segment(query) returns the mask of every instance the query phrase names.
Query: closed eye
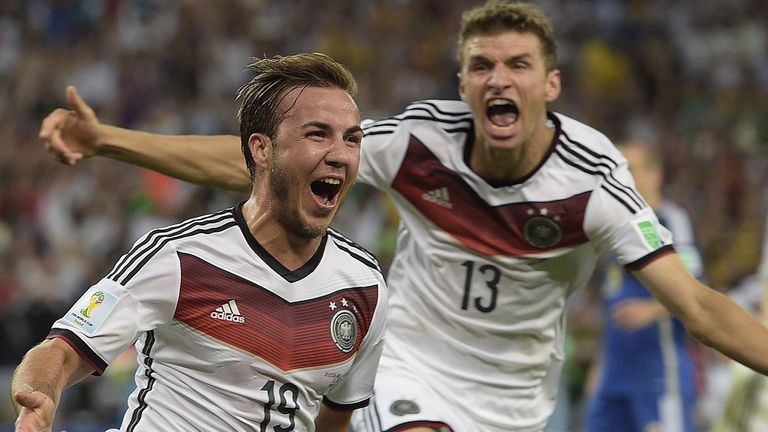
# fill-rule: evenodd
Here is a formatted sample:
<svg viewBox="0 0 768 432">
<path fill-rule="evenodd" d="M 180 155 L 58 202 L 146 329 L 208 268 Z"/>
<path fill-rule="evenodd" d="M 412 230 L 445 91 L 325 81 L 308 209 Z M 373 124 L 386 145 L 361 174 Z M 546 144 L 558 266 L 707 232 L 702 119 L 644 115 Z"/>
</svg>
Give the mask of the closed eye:
<svg viewBox="0 0 768 432">
<path fill-rule="evenodd" d="M 319 140 L 327 137 L 327 135 L 326 131 L 322 130 L 311 130 L 313 131 L 309 131 L 306 135 L 307 137 Z"/>
</svg>

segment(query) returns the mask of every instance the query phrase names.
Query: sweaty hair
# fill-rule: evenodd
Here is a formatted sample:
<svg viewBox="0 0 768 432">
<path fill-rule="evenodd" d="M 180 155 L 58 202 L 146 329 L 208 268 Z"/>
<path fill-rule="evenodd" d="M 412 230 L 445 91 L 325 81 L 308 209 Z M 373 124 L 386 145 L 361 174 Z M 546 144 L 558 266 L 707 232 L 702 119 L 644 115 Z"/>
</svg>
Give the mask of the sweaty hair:
<svg viewBox="0 0 768 432">
<path fill-rule="evenodd" d="M 330 88 L 335 87 L 342 89 L 352 96 L 357 92 L 357 84 L 351 72 L 344 66 L 326 55 L 318 53 L 305 53 L 288 56 L 277 56 L 272 58 L 254 59 L 247 69 L 254 71 L 252 79 L 238 90 L 237 97 L 242 102 L 237 116 L 240 123 L 241 147 L 252 182 L 255 177 L 255 164 L 248 145 L 250 136 L 255 133 L 263 134 L 275 141 L 279 125 L 292 105 L 282 107 L 282 102 L 286 94 L 295 88 L 316 87 Z"/>
<path fill-rule="evenodd" d="M 509 31 L 536 34 L 540 40 L 547 71 L 554 70 L 557 60 L 556 45 L 553 26 L 551 20 L 535 5 L 530 3 L 499 0 L 490 0 L 483 5 L 469 10 L 462 15 L 457 47 L 457 58 L 460 65 L 464 65 L 464 48 L 468 39 L 478 35 L 487 36 Z"/>
</svg>

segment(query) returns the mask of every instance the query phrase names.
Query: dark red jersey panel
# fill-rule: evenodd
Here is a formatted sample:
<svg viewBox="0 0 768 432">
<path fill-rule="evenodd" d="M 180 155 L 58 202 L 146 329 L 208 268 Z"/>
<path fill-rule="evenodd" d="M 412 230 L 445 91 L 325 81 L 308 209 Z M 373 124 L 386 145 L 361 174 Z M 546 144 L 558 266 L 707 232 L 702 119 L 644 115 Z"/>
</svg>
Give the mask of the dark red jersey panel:
<svg viewBox="0 0 768 432">
<path fill-rule="evenodd" d="M 180 253 L 181 269 L 181 283 L 180 296 L 174 318 L 217 340 L 261 358 L 285 371 L 339 363 L 354 355 L 369 328 L 378 299 L 378 286 L 344 287 L 329 295 L 291 303 L 278 296 L 266 288 L 224 270 L 191 255 Z M 334 333 L 334 322 L 340 330 Z M 340 311 L 343 319 L 339 320 Z"/>
<path fill-rule="evenodd" d="M 393 188 L 401 194 L 430 221 L 451 235 L 462 245 L 486 256 L 505 255 L 522 255 L 578 245 L 587 241 L 583 228 L 584 216 L 590 195 L 588 191 L 560 200 L 541 202 L 525 202 L 496 206 L 489 205 L 455 172 L 445 167 L 429 149 L 415 137 L 412 137 L 403 163 L 392 184 Z"/>
</svg>

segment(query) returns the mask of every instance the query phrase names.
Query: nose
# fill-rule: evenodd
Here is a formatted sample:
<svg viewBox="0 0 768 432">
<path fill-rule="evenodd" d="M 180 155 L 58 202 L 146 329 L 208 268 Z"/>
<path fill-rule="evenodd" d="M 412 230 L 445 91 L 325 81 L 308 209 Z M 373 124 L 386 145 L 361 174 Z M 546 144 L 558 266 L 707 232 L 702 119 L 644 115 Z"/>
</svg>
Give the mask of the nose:
<svg viewBox="0 0 768 432">
<path fill-rule="evenodd" d="M 343 167 L 349 165 L 358 149 L 350 146 L 346 143 L 343 136 L 338 136 L 332 140 L 325 157 L 325 162 L 329 165 L 335 167 Z"/>
<path fill-rule="evenodd" d="M 511 74 L 510 70 L 506 67 L 501 65 L 496 65 L 491 72 L 488 79 L 487 83 L 489 87 L 495 90 L 502 90 L 511 86 L 512 81 Z"/>
</svg>

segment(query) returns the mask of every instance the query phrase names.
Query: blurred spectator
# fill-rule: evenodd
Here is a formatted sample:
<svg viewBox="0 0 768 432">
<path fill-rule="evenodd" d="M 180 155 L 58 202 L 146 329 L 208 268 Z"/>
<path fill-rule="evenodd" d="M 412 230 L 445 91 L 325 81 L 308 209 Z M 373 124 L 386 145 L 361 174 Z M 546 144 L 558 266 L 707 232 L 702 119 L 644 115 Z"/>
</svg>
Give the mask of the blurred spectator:
<svg viewBox="0 0 768 432">
<path fill-rule="evenodd" d="M 377 119 L 402 110 L 415 97 L 456 98 L 455 34 L 460 13 L 483 0 L 286 0 L 282 1 L 222 0 L 5 0 L 0 3 L 0 306 L 3 311 L 0 332 L 6 342 L 0 365 L 16 364 L 36 336 L 35 329 L 46 328 L 78 294 L 102 276 L 98 272 L 117 260 L 116 251 L 127 250 L 139 231 L 220 208 L 239 199 L 227 193 L 204 189 L 103 160 L 87 162 L 77 171 L 52 163 L 36 136 L 40 120 L 54 107 L 62 105 L 65 85 L 74 83 L 105 122 L 166 133 L 219 134 L 236 132 L 234 93 L 241 83 L 247 58 L 323 50 L 351 68 L 361 87 L 357 100 L 363 114 Z M 614 140 L 628 128 L 655 130 L 663 137 L 668 196 L 690 211 L 712 285 L 725 290 L 757 267 L 760 232 L 768 194 L 768 61 L 768 3 L 763 0 L 571 0 L 537 0 L 559 29 L 562 80 L 583 85 L 567 85 L 555 109 L 607 132 Z M 335 225 L 387 261 L 396 237 L 397 220 L 379 195 L 362 190 L 353 194 Z M 88 416 L 63 413 L 62 428 Z M 737 253 L 742 267 L 722 264 Z M 0 426 L 13 423 L 0 408 Z M 99 400 L 95 390 L 88 397 Z"/>
</svg>

